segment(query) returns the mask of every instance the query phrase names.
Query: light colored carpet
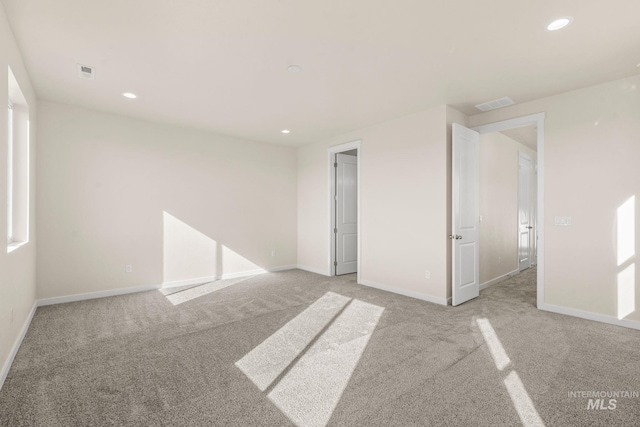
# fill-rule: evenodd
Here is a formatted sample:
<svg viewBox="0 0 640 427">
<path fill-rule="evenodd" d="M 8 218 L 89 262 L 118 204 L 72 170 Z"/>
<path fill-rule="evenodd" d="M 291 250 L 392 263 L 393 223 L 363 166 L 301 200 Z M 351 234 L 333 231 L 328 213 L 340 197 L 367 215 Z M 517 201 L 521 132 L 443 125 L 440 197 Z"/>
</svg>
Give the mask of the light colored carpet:
<svg viewBox="0 0 640 427">
<path fill-rule="evenodd" d="M 105 425 L 176 426 L 427 426 L 431 425 L 508 426 L 518 425 L 577 426 L 639 425 L 640 398 L 617 398 L 615 409 L 588 409 L 589 398 L 569 395 L 576 391 L 640 391 L 640 332 L 535 310 L 535 269 L 485 289 L 479 298 L 458 307 L 443 307 L 355 284 L 355 275 L 330 278 L 295 270 L 212 284 L 164 293 L 155 291 L 39 308 L 0 394 L 0 426 L 101 426 Z"/>
</svg>

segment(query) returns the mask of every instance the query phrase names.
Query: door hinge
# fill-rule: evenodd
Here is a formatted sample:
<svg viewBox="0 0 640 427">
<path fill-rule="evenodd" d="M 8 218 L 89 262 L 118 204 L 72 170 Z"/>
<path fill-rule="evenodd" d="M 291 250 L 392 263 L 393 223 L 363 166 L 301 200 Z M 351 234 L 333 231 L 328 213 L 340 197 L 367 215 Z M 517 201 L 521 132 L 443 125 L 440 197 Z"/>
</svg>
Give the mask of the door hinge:
<svg viewBox="0 0 640 427">
<path fill-rule="evenodd" d="M 337 168 L 338 167 L 338 163 L 336 161 L 334 164 L 334 168 Z"/>
<path fill-rule="evenodd" d="M 337 268 L 337 263 L 338 265 L 337 261 L 334 261 L 334 266 L 336 266 Z"/>
<path fill-rule="evenodd" d="M 338 232 L 337 228 L 334 228 L 334 234 L 337 234 L 337 230 Z"/>
</svg>

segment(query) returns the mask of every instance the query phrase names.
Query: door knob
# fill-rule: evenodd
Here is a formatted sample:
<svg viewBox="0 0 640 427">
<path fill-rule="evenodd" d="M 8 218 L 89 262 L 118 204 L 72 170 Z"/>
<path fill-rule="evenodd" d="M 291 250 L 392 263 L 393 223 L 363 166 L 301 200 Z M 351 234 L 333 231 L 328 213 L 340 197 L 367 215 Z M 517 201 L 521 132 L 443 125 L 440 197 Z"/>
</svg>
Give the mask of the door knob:
<svg viewBox="0 0 640 427">
<path fill-rule="evenodd" d="M 459 240 L 463 238 L 464 237 L 460 235 L 456 235 L 455 238 L 457 240 Z"/>
<path fill-rule="evenodd" d="M 453 239 L 458 240 L 463 238 L 462 236 L 458 235 L 449 235 L 448 237 L 449 239 Z"/>
<path fill-rule="evenodd" d="M 525 227 L 528 229 L 532 229 L 534 227 L 530 226 Z"/>
</svg>

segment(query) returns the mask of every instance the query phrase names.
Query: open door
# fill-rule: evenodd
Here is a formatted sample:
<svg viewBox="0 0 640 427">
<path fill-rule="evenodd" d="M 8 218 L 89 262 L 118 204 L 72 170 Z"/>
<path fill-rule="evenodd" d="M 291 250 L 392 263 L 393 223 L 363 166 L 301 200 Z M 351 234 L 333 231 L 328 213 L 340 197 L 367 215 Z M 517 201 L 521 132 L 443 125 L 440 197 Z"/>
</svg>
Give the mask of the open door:
<svg viewBox="0 0 640 427">
<path fill-rule="evenodd" d="M 357 176 L 357 156 L 343 154 L 336 154 L 335 170 L 336 174 L 335 185 L 335 240 L 336 248 L 335 252 L 336 258 L 334 263 L 336 275 L 350 274 L 357 272 Z"/>
<path fill-rule="evenodd" d="M 479 296 L 479 145 L 480 141 L 479 133 L 458 124 L 453 124 L 452 140 L 452 181 L 453 189 L 452 200 L 453 226 L 452 234 L 448 236 L 452 241 L 452 305 L 458 305 Z"/>
</svg>

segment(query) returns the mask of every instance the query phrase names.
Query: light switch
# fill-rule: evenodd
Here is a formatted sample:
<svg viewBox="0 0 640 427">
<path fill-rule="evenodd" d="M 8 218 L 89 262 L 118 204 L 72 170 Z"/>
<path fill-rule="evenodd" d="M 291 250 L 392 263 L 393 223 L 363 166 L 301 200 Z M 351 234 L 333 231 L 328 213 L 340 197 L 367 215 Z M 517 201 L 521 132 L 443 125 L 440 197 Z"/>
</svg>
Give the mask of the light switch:
<svg viewBox="0 0 640 427">
<path fill-rule="evenodd" d="M 555 219 L 554 225 L 559 226 L 571 226 L 572 224 L 572 217 L 558 216 L 556 216 Z"/>
</svg>

